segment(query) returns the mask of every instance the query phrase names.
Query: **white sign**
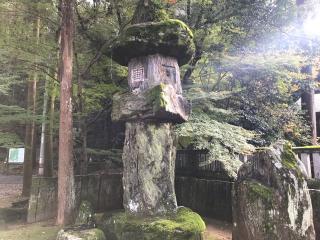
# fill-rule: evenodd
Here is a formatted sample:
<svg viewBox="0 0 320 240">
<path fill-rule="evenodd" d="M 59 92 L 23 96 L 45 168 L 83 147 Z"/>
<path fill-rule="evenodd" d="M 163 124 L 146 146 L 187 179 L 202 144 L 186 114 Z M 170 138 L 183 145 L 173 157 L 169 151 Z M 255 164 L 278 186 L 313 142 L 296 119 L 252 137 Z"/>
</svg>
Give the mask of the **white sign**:
<svg viewBox="0 0 320 240">
<path fill-rule="evenodd" d="M 24 161 L 24 155 L 25 149 L 23 148 L 10 148 L 9 151 L 9 157 L 8 162 L 11 163 L 23 163 Z"/>
</svg>

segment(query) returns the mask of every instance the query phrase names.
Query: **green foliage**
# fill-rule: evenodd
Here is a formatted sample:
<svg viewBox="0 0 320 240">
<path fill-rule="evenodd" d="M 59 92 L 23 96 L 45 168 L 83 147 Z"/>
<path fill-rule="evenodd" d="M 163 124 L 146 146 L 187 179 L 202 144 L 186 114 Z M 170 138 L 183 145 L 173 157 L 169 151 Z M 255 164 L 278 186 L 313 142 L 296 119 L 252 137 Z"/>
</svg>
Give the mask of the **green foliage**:
<svg viewBox="0 0 320 240">
<path fill-rule="evenodd" d="M 165 5 L 163 0 L 150 0 L 146 1 L 144 0 L 140 0 L 137 5 L 137 7 L 133 17 L 132 22 L 134 24 L 138 23 L 151 22 L 157 22 L 161 21 L 166 20 L 169 18 L 167 13 L 164 8 Z"/>
<path fill-rule="evenodd" d="M 292 39 L 284 39 L 283 31 L 290 30 L 295 25 L 291 22 L 296 13 L 295 1 L 249 1 L 227 0 L 216 1 L 206 0 L 181 0 L 170 6 L 161 0 L 149 0 L 149 5 L 145 6 L 143 1 L 131 1 L 127 0 L 111 1 L 103 0 L 90 2 L 85 0 L 81 0 L 76 3 L 75 14 L 75 40 L 74 89 L 75 117 L 99 116 L 101 111 L 110 112 L 112 95 L 126 87 L 127 69 L 115 63 L 112 59 L 117 59 L 115 48 L 122 33 L 130 29 L 128 36 L 140 41 L 147 38 L 153 42 L 174 42 L 190 52 L 182 63 L 188 61 L 195 49 L 194 57 L 184 71 L 191 70 L 191 77 L 194 82 L 187 94 L 193 105 L 193 112 L 190 122 L 178 127 L 181 145 L 199 149 L 206 148 L 210 150 L 211 161 L 217 159 L 227 162 L 233 173 L 240 162 L 233 160 L 241 153 L 251 152 L 252 147 L 248 142 L 258 145 L 266 145 L 279 138 L 286 138 L 300 145 L 308 142 L 309 135 L 308 127 L 301 114 L 294 104 L 303 90 L 313 87 L 309 75 L 298 73 L 310 56 L 299 57 L 295 48 L 291 49 Z M 27 81 L 38 75 L 40 87 L 48 75 L 54 86 L 49 92 L 50 95 L 57 95 L 58 84 L 57 79 L 59 14 L 57 10 L 57 1 L 16 0 L 12 1 L 1 0 L 0 49 L 0 130 L 3 134 L 3 145 L 17 144 L 14 136 L 18 135 L 22 138 L 20 128 L 26 120 L 36 120 L 37 124 L 47 120 L 36 116 L 32 118 L 24 112 L 26 95 L 25 85 Z M 148 28 L 129 27 L 130 23 L 138 23 L 147 21 L 159 22 Z M 142 52 L 153 53 L 148 49 L 138 49 L 135 45 L 122 53 L 125 57 L 129 55 L 129 50 L 138 55 Z M 37 93 L 38 113 L 42 112 L 41 107 L 43 88 Z M 35 32 L 37 19 L 40 18 L 40 38 L 38 43 Z M 79 93 L 77 79 L 83 79 L 83 94 Z M 171 46 L 164 53 L 180 52 L 181 48 L 175 48 Z M 80 109 L 80 96 L 84 98 L 83 109 Z M 171 31 L 163 32 L 159 26 L 167 28 Z M 180 21 L 186 22 L 193 32 L 184 24 Z M 174 17 L 180 20 L 169 20 Z"/>
<path fill-rule="evenodd" d="M 0 132 L 0 147 L 5 148 L 12 148 L 19 147 L 23 146 L 23 142 L 19 136 L 17 134 L 8 132 Z"/>
<path fill-rule="evenodd" d="M 218 105 L 222 108 L 227 110 L 233 112 L 236 118 L 225 118 L 225 121 L 245 128 L 256 132 L 256 138 L 251 142 L 257 145 L 267 145 L 279 138 L 285 138 L 299 144 L 304 144 L 308 142 L 308 127 L 299 108 L 295 103 L 299 96 L 301 91 L 305 88 L 305 82 L 309 80 L 307 75 L 299 73 L 303 59 L 298 56 L 286 54 L 279 55 L 277 54 L 248 54 L 239 56 L 221 55 L 216 55 L 208 56 L 199 63 L 197 68 L 194 72 L 196 82 L 206 93 L 209 98 L 213 91 L 229 91 L 230 98 L 218 101 Z"/>
<path fill-rule="evenodd" d="M 237 171 L 241 164 L 239 157 L 240 154 L 248 154 L 254 150 L 253 146 L 247 143 L 254 135 L 253 133 L 239 127 L 223 122 L 216 121 L 215 119 L 211 118 L 204 112 L 200 110 L 194 110 L 189 121 L 183 124 L 179 125 L 176 131 L 179 137 L 179 144 L 183 147 L 191 147 L 195 149 L 205 149 L 209 150 L 209 158 L 205 164 L 208 164 L 216 160 L 221 161 L 223 164 L 224 168 L 230 177 L 236 177 Z"/>
<path fill-rule="evenodd" d="M 112 98 L 113 95 L 121 90 L 122 89 L 114 84 L 99 83 L 101 84 L 97 84 L 94 86 L 85 90 L 86 102 L 87 112 L 92 112 L 102 110 L 106 107 L 107 104 L 111 104 L 109 102 Z"/>
</svg>

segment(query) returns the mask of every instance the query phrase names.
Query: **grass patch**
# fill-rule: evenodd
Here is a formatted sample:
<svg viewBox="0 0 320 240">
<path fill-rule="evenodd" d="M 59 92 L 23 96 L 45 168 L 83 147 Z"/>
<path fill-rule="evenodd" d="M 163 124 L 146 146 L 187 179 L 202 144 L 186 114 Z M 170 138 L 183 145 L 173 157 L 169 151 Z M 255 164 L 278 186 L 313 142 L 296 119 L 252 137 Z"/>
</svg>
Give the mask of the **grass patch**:
<svg viewBox="0 0 320 240">
<path fill-rule="evenodd" d="M 56 240 L 56 238 L 57 234 L 60 229 L 59 227 L 46 225 L 43 223 L 34 223 L 36 224 L 31 224 L 13 227 L 11 226 L 9 230 L 0 230 L 0 240 Z"/>
</svg>

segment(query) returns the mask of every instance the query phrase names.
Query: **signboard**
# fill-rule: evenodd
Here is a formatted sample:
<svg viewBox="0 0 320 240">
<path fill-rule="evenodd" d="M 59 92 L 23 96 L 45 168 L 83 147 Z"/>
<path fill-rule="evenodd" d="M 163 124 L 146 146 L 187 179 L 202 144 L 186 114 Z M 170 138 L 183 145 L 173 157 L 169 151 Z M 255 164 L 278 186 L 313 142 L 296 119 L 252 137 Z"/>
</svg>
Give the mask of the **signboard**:
<svg viewBox="0 0 320 240">
<path fill-rule="evenodd" d="M 24 161 L 24 153 L 25 149 L 23 148 L 10 148 L 9 151 L 9 155 L 8 162 L 11 163 L 23 163 Z"/>
</svg>

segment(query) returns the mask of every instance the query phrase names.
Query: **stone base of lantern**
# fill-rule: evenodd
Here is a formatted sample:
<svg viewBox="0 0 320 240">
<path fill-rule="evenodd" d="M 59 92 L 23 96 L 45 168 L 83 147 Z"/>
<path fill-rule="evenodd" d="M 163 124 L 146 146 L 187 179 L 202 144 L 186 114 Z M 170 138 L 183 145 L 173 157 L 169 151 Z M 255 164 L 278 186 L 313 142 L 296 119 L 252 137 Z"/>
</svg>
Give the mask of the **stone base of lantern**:
<svg viewBox="0 0 320 240">
<path fill-rule="evenodd" d="M 185 240 L 203 240 L 203 233 L 206 227 L 204 222 L 199 215 L 186 208 L 179 208 L 176 213 L 165 215 L 167 216 L 149 217 L 138 217 L 130 215 L 124 212 L 116 212 L 105 215 L 99 227 L 105 233 L 107 240 Z"/>
<path fill-rule="evenodd" d="M 124 197 L 123 202 L 126 212 L 138 216 L 148 216 L 163 214 L 169 212 L 176 211 L 177 206 L 174 188 L 174 171 L 176 151 L 175 143 L 175 136 L 172 123 L 157 123 L 135 122 L 128 122 L 126 125 L 126 134 L 122 158 L 124 167 L 123 172 Z"/>
</svg>

